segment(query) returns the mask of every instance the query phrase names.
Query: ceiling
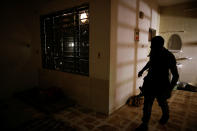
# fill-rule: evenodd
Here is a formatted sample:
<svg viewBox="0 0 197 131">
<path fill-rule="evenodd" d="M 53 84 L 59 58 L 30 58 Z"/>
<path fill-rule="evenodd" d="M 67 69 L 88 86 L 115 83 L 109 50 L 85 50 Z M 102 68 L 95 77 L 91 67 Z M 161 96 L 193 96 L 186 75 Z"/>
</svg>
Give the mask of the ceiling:
<svg viewBox="0 0 197 131">
<path fill-rule="evenodd" d="M 183 3 L 192 2 L 196 1 L 197 3 L 197 0 L 157 0 L 159 5 L 162 6 L 167 6 L 179 4 Z"/>
</svg>

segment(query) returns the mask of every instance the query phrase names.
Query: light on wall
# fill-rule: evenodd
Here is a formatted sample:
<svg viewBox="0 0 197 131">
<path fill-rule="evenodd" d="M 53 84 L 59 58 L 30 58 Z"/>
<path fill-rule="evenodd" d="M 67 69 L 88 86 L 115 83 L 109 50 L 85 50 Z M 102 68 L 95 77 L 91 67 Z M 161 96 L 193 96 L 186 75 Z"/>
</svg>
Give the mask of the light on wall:
<svg viewBox="0 0 197 131">
<path fill-rule="evenodd" d="M 84 11 L 84 13 L 80 14 L 80 19 L 82 23 L 85 23 L 87 20 L 87 15 Z"/>
</svg>

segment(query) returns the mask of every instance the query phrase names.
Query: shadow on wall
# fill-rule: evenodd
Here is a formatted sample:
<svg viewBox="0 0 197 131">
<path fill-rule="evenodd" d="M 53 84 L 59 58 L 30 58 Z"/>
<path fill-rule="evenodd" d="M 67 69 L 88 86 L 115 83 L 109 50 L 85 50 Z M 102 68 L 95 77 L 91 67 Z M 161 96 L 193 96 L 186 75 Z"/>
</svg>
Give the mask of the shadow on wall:
<svg viewBox="0 0 197 131">
<path fill-rule="evenodd" d="M 140 70 L 145 64 L 147 59 L 149 44 L 148 38 L 149 32 L 149 28 L 152 27 L 152 14 L 157 12 L 153 8 L 150 1 L 144 0 L 116 0 L 113 12 L 116 16 L 112 18 L 115 21 L 111 22 L 115 25 L 112 31 L 114 39 L 112 40 L 113 42 L 112 52 L 113 56 L 113 75 L 114 79 L 112 88 L 114 88 L 114 97 L 113 95 L 114 102 L 112 108 L 116 109 L 123 105 L 130 96 L 137 94 L 136 90 L 140 84 L 142 84 L 143 79 L 137 79 L 137 70 Z M 140 41 L 135 41 L 134 36 L 135 30 L 137 27 L 140 31 Z M 144 20 L 139 20 L 139 16 L 137 12 L 142 11 L 144 12 Z"/>
<path fill-rule="evenodd" d="M 136 26 L 136 1 L 117 0 L 117 15 L 116 42 L 116 47 L 115 52 L 116 56 L 115 65 L 115 93 L 114 97 L 115 103 L 114 103 L 115 108 L 117 108 L 123 104 L 125 103 L 125 102 L 128 98 L 130 96 L 135 92 L 134 83 L 135 77 L 134 79 L 135 52 L 135 43 L 133 38 L 134 34 L 134 30 Z"/>
</svg>

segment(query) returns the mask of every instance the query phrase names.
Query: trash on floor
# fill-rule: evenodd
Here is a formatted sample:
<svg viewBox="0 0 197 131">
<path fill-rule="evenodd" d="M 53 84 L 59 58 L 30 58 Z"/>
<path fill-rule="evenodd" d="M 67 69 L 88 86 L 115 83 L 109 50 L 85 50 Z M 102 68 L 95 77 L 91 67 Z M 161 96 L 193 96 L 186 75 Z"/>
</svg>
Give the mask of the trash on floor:
<svg viewBox="0 0 197 131">
<path fill-rule="evenodd" d="M 197 92 L 197 87 L 189 83 L 181 82 L 180 81 L 177 85 L 177 89 L 180 90 L 190 91 L 193 92 Z"/>
</svg>

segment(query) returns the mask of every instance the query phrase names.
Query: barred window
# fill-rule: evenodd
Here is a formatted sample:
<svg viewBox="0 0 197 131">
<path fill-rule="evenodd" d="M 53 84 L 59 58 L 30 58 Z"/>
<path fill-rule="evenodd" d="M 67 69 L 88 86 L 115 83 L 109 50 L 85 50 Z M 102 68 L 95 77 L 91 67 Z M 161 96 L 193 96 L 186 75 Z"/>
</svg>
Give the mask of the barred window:
<svg viewBox="0 0 197 131">
<path fill-rule="evenodd" d="M 41 42 L 42 60 L 42 64 L 43 68 L 54 70 L 57 70 L 65 72 L 74 73 L 85 75 L 89 75 L 89 9 L 88 5 L 84 5 L 79 7 L 75 7 L 71 9 L 60 11 L 50 14 L 41 16 L 40 18 L 41 28 Z"/>
</svg>

